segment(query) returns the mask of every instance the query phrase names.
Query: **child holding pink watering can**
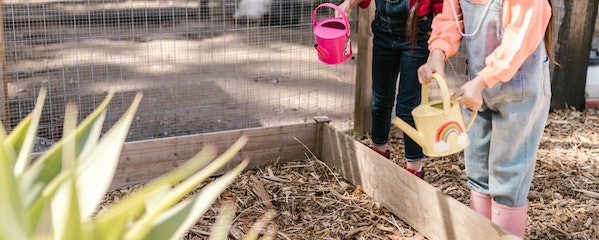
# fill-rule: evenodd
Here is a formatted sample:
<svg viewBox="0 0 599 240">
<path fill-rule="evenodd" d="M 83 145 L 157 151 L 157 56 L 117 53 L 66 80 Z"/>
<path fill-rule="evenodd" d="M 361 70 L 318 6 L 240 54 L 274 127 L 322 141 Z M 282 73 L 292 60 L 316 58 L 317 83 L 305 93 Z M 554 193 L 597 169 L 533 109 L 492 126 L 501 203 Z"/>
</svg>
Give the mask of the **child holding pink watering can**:
<svg viewBox="0 0 599 240">
<path fill-rule="evenodd" d="M 395 103 L 396 107 L 395 115 L 414 127 L 414 121 L 410 112 L 421 103 L 421 88 L 417 76 L 417 70 L 427 59 L 429 52 L 427 43 L 431 29 L 432 20 L 435 14 L 442 10 L 442 0 L 375 0 L 376 12 L 374 20 L 371 24 L 373 35 L 372 82 L 372 114 L 371 149 L 390 159 L 388 147 L 392 113 Z M 407 162 L 406 169 L 424 180 L 423 161 L 425 157 L 421 147 L 408 136 L 404 134 L 404 156 Z M 362 8 L 367 8 L 372 0 L 346 0 L 338 6 L 348 15 L 358 5 Z M 399 86 L 397 87 L 398 75 L 399 77 Z"/>
<path fill-rule="evenodd" d="M 459 102 L 470 109 L 464 108 L 464 116 L 468 116 L 470 110 L 479 111 L 468 133 L 471 141 L 470 145 L 464 150 L 466 170 L 468 178 L 467 185 L 471 190 L 470 207 L 474 210 L 520 238 L 524 238 L 527 216 L 528 196 L 534 172 L 537 151 L 549 111 L 551 92 L 549 70 L 550 61 L 555 62 L 552 57 L 553 23 L 551 2 L 547 0 L 445 0 L 442 13 L 435 17 L 429 42 L 430 55 L 427 62 L 418 69 L 420 83 L 427 83 L 432 80 L 434 72 L 444 75 L 444 65 L 447 58 L 455 54 L 462 43 L 466 50 L 470 80 L 460 87 L 451 97 L 460 97 Z"/>
</svg>

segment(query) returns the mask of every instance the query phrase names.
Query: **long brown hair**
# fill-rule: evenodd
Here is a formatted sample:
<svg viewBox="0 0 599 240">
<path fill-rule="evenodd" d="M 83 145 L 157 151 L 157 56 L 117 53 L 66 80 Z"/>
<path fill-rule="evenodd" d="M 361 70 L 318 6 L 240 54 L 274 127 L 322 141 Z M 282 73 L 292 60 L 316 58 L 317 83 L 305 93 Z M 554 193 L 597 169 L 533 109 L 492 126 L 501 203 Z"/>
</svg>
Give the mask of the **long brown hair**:
<svg viewBox="0 0 599 240">
<path fill-rule="evenodd" d="M 559 64 L 556 60 L 553 53 L 554 47 L 554 45 L 556 41 L 556 30 L 553 7 L 552 0 L 548 0 L 548 2 L 551 8 L 552 13 L 547 27 L 545 33 L 544 40 L 546 51 L 551 62 L 558 66 L 559 66 Z"/>
<path fill-rule="evenodd" d="M 416 43 L 417 29 L 419 17 L 417 13 L 418 8 L 420 1 L 421 0 L 417 0 L 415 4 L 411 7 L 409 11 L 409 15 L 406 26 L 406 33 L 407 39 L 411 44 L 413 47 Z M 408 0 L 408 5 L 410 4 L 411 0 Z"/>
</svg>

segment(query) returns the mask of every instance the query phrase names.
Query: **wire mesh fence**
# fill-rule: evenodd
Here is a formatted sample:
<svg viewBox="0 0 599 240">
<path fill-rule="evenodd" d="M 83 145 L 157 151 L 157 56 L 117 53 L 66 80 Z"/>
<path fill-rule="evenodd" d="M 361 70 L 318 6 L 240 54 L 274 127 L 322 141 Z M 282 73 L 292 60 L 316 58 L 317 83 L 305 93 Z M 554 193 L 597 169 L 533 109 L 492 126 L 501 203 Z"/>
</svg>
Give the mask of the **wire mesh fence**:
<svg viewBox="0 0 599 240">
<path fill-rule="evenodd" d="M 326 115 L 333 119 L 333 124 L 349 125 L 353 112 L 355 67 L 353 61 L 340 65 L 331 66 L 319 62 L 313 47 L 311 11 L 322 1 L 306 0 L 155 0 L 150 1 L 88 0 L 56 1 L 52 0 L 6 1 L 2 2 L 6 63 L 4 71 L 7 94 L 7 115 L 10 129 L 31 111 L 40 88 L 47 88 L 49 93 L 40 125 L 39 138 L 49 143 L 60 138 L 65 105 L 71 101 L 79 107 L 80 120 L 86 116 L 112 91 L 116 93 L 108 112 L 105 127 L 111 126 L 125 110 L 137 92 L 144 92 L 144 97 L 127 140 L 137 140 L 265 126 L 270 126 L 311 121 L 313 116 Z M 322 14 L 333 14 L 322 10 Z"/>
<path fill-rule="evenodd" d="M 3 22 L 3 80 L 6 92 L 4 125 L 9 130 L 31 111 L 41 87 L 49 90 L 38 136 L 42 143 L 51 143 L 61 137 L 65 105 L 70 102 L 78 106 L 81 121 L 113 90 L 116 94 L 108 111 L 105 128 L 110 127 L 126 109 L 136 93 L 142 91 L 144 97 L 128 137 L 128 141 L 265 126 L 274 126 L 311 121 L 313 116 L 326 115 L 332 119 L 332 124 L 341 129 L 350 129 L 353 122 L 355 83 L 355 61 L 337 65 L 326 65 L 319 61 L 313 47 L 314 41 L 311 15 L 316 6 L 324 2 L 339 4 L 340 0 L 72 0 L 3 0 L 2 4 Z M 446 63 L 446 77 L 452 90 L 468 78 L 464 54 L 460 52 Z M 320 8 L 318 17 L 333 16 L 332 9 Z M 564 7 L 557 0 L 556 9 L 558 24 Z M 355 37 L 356 15 L 351 15 L 352 37 Z M 439 93 L 433 87 L 430 97 L 438 97 Z M 358 55 L 356 46 L 358 42 L 354 41 L 354 53 Z"/>
</svg>

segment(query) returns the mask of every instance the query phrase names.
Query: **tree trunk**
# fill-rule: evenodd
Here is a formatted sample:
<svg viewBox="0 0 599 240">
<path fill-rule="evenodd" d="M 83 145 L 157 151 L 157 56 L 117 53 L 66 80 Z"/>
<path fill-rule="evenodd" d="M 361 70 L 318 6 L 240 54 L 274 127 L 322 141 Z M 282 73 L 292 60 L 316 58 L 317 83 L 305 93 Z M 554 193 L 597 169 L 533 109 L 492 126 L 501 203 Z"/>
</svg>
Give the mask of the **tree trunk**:
<svg viewBox="0 0 599 240">
<path fill-rule="evenodd" d="M 558 39 L 556 49 L 556 60 L 562 66 L 556 66 L 553 71 L 552 90 L 552 96 L 551 105 L 552 109 L 563 109 L 569 107 L 574 107 L 578 110 L 583 110 L 585 107 L 585 88 L 588 64 L 598 7 L 598 0 L 564 0 L 565 13 L 560 27 L 558 33 Z"/>
</svg>

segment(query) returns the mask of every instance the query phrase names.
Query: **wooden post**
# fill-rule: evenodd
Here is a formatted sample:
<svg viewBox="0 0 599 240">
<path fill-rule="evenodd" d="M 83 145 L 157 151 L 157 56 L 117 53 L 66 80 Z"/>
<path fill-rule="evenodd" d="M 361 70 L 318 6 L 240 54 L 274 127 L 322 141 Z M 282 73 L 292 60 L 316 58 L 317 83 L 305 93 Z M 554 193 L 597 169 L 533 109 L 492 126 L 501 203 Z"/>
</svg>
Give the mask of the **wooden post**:
<svg viewBox="0 0 599 240">
<path fill-rule="evenodd" d="M 319 160 L 322 156 L 323 134 L 323 129 L 325 124 L 331 123 L 331 119 L 326 116 L 317 116 L 313 118 L 316 123 L 316 133 L 315 140 L 316 140 L 314 153 Z"/>
<path fill-rule="evenodd" d="M 358 35 L 357 33 L 358 50 L 356 68 L 356 86 L 354 118 L 354 129 L 355 137 L 360 138 L 364 136 L 370 131 L 372 123 L 371 120 L 371 106 L 372 92 L 371 88 L 372 50 L 372 38 L 371 23 L 374 17 L 375 4 L 370 4 L 369 9 L 360 9 L 358 13 Z"/>
<path fill-rule="evenodd" d="M 552 86 L 551 88 L 552 94 L 551 107 L 554 109 L 562 109 L 571 106 L 579 110 L 585 109 L 585 90 L 587 71 L 589 61 L 589 57 L 598 8 L 598 4 L 597 0 L 566 1 L 564 1 L 565 13 L 558 34 L 558 42 L 556 48 L 556 60 L 562 66 L 556 66 L 553 72 Z"/>
<path fill-rule="evenodd" d="M 0 0 L 0 11 L 1 15 L 0 20 L 0 75 L 2 79 L 2 89 L 0 89 L 0 109 L 0 118 L 6 130 L 10 129 L 9 107 L 8 90 L 8 80 L 6 76 L 6 66 L 7 62 L 6 57 L 5 38 L 4 29 L 4 16 L 3 12 L 2 1 Z"/>
</svg>

